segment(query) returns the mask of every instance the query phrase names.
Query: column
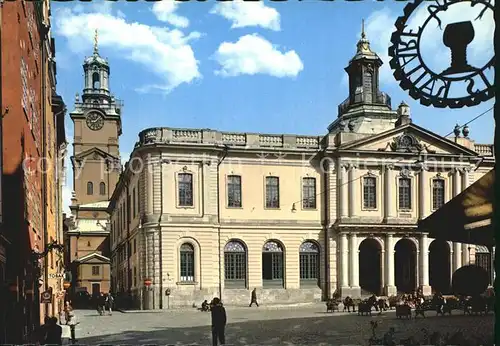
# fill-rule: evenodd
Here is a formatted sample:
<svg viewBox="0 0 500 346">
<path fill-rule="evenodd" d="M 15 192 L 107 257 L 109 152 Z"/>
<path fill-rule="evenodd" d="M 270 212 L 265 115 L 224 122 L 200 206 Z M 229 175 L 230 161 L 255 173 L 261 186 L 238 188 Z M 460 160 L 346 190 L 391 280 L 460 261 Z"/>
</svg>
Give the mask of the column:
<svg viewBox="0 0 500 346">
<path fill-rule="evenodd" d="M 425 166 L 422 165 L 421 169 L 419 173 L 419 191 L 418 195 L 419 211 L 419 219 L 424 219 L 426 215 L 425 204 L 425 191 L 426 183 L 425 174 Z"/>
<path fill-rule="evenodd" d="M 357 241 L 357 236 L 354 232 L 350 236 L 349 252 L 350 256 L 350 271 L 349 269 L 350 275 L 350 282 L 351 290 L 359 288 L 359 253 Z"/>
<path fill-rule="evenodd" d="M 454 272 L 462 266 L 462 244 L 460 243 L 453 243 L 453 272 Z"/>
<path fill-rule="evenodd" d="M 462 266 L 464 266 L 470 264 L 470 261 L 472 257 L 470 253 L 473 245 L 467 244 L 463 244 L 462 242 L 461 246 L 462 254 Z"/>
<path fill-rule="evenodd" d="M 429 285 L 429 263 L 428 238 L 426 234 L 423 234 L 419 241 L 419 249 L 420 255 L 419 253 L 420 267 L 419 273 L 420 287 L 424 295 L 429 295 L 432 293 L 431 288 Z"/>
<path fill-rule="evenodd" d="M 348 182 L 346 168 L 347 168 L 345 164 L 340 164 L 339 177 L 339 201 L 340 217 L 343 218 L 347 217 L 348 213 L 347 211 L 348 203 Z"/>
<path fill-rule="evenodd" d="M 394 240 L 392 234 L 387 234 L 384 244 L 385 244 L 385 285 L 386 283 L 385 290 L 385 294 L 388 296 L 395 295 L 396 293 L 395 281 L 394 260 Z"/>
<path fill-rule="evenodd" d="M 347 288 L 349 285 L 348 280 L 349 282 L 348 275 L 349 271 L 348 254 L 348 245 L 347 234 L 343 233 L 340 236 L 340 280 L 339 280 L 341 290 Z"/>
<path fill-rule="evenodd" d="M 384 197 L 384 203 L 385 219 L 394 218 L 395 214 L 393 210 L 393 205 L 395 200 L 394 189 L 393 165 L 388 165 L 385 167 L 384 180 L 385 189 L 383 199 Z"/>
<path fill-rule="evenodd" d="M 358 202 L 359 204 L 360 199 L 356 194 L 356 187 L 358 183 L 356 173 L 356 166 L 351 164 L 349 166 L 349 177 L 348 190 L 349 196 L 348 198 L 349 202 L 348 207 L 349 205 L 348 214 L 349 212 L 349 217 L 351 217 L 355 216 L 356 212 L 355 213 L 356 202 Z"/>
</svg>

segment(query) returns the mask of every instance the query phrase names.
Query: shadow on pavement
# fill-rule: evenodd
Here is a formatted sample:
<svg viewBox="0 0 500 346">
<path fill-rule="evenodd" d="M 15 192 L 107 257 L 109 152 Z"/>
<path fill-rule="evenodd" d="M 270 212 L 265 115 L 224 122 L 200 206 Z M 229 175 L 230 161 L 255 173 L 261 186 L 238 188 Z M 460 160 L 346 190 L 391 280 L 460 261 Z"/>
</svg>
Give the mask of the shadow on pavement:
<svg viewBox="0 0 500 346">
<path fill-rule="evenodd" d="M 226 328 L 226 341 L 228 345 L 283 345 L 287 346 L 300 345 L 366 345 L 371 335 L 370 321 L 376 320 L 381 323 L 377 334 L 381 337 L 390 327 L 394 327 L 396 331 L 396 339 L 414 336 L 417 340 L 421 339 L 422 329 L 426 329 L 432 332 L 437 331 L 443 334 L 461 331 L 472 338 L 476 336 L 480 338 L 493 333 L 494 319 L 492 315 L 486 316 L 463 316 L 439 317 L 431 316 L 424 318 L 405 320 L 396 319 L 393 314 L 368 316 L 346 315 L 342 316 L 331 314 L 331 317 L 317 317 L 238 322 L 228 324 Z M 79 339 L 77 344 L 128 344 L 137 345 L 144 344 L 181 345 L 211 345 L 211 334 L 209 326 L 203 326 L 180 328 L 170 328 L 166 325 L 165 328 L 154 328 L 148 331 L 126 331 L 116 334 L 104 335 Z M 139 320 L 141 315 L 136 315 Z"/>
</svg>

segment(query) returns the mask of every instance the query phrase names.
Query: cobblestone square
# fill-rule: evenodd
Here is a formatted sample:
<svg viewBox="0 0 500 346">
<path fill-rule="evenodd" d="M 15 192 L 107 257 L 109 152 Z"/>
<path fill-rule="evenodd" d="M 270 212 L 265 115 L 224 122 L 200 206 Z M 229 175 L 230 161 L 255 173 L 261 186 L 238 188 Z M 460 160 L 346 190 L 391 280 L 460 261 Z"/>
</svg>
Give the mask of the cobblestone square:
<svg viewBox="0 0 500 346">
<path fill-rule="evenodd" d="M 374 313 L 372 317 L 345 313 L 326 313 L 324 304 L 315 304 L 304 307 L 282 308 L 261 307 L 257 308 L 227 308 L 228 322 L 226 329 L 226 343 L 230 345 L 366 345 L 371 334 L 370 321 L 375 320 L 380 321 L 378 336 L 382 336 L 391 326 L 396 330 L 396 340 L 414 335 L 418 338 L 423 327 L 431 332 L 438 331 L 443 334 L 461 331 L 475 341 L 473 345 L 479 344 L 476 338 L 485 338 L 493 333 L 494 318 L 492 314 L 485 316 L 464 316 L 462 312 L 456 310 L 452 316 L 437 317 L 434 312 L 428 312 L 427 317 L 408 320 L 397 320 L 394 312 L 387 312 L 381 315 Z M 80 323 L 76 330 L 78 344 L 138 345 L 145 344 L 176 345 L 211 345 L 210 314 L 194 310 L 169 310 L 158 312 L 115 312 L 110 316 L 100 316 L 94 311 L 77 310 L 77 316 Z"/>
</svg>

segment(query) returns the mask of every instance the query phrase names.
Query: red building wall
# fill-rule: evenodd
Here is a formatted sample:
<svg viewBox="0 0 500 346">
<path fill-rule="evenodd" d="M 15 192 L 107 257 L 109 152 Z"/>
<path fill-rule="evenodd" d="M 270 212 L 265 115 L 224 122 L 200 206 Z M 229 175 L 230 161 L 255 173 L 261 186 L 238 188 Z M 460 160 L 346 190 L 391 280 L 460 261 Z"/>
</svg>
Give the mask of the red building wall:
<svg viewBox="0 0 500 346">
<path fill-rule="evenodd" d="M 38 301 L 38 280 L 33 270 L 31 255 L 31 249 L 43 251 L 44 245 L 42 215 L 42 173 L 36 168 L 42 154 L 41 129 L 42 124 L 41 93 L 41 63 L 39 21 L 41 13 L 37 2 L 23 1 L 7 1 L 2 4 L 1 25 L 1 111 L 3 115 L 2 129 L 3 145 L 3 208 L 4 222 L 2 231 L 10 243 L 7 248 L 6 265 L 6 277 L 9 293 L 5 296 L 7 307 L 7 342 L 19 343 L 28 341 L 32 337 L 34 329 L 39 325 L 40 315 L 40 307 Z"/>
</svg>

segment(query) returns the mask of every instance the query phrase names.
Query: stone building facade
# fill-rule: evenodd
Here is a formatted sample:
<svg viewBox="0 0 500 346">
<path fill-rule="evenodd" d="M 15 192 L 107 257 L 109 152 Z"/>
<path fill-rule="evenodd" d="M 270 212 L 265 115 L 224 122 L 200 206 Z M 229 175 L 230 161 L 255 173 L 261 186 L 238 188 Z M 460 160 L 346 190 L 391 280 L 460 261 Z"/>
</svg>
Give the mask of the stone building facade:
<svg viewBox="0 0 500 346">
<path fill-rule="evenodd" d="M 74 124 L 73 155 L 71 159 L 73 170 L 73 193 L 70 209 L 72 215 L 65 220 L 67 227 L 65 239 L 67 245 L 66 262 L 72 273 L 72 285 L 71 292 L 73 296 L 79 292 L 86 292 L 91 295 L 110 292 L 110 259 L 108 215 L 107 211 L 109 199 L 121 172 L 119 148 L 119 137 L 122 133 L 121 122 L 121 102 L 112 95 L 110 88 L 110 70 L 109 63 L 99 55 L 96 31 L 94 51 L 90 57 L 86 58 L 83 65 L 84 75 L 84 87 L 81 97 L 77 94 L 75 98 L 74 109 L 70 114 Z"/>
<path fill-rule="evenodd" d="M 2 205 L 2 214 L 9 216 L 4 218 L 0 234 L 0 282 L 2 292 L 0 303 L 0 344 L 23 344 L 32 341 L 38 327 L 46 314 L 51 315 L 59 308 L 57 297 L 63 288 L 50 278 L 61 262 L 56 251 L 49 251 L 49 245 L 56 241 L 63 242 L 58 236 L 59 226 L 57 220 L 61 211 L 56 192 L 60 190 L 60 181 L 57 176 L 58 152 L 64 141 L 64 101 L 56 94 L 55 46 L 50 29 L 50 1 L 44 0 L 35 2 L 18 1 L 0 3 L 0 110 L 2 138 L 2 177 L 1 186 L 2 200 L 9 202 Z M 41 291 L 53 292 L 51 302 L 41 304 Z"/>
<path fill-rule="evenodd" d="M 417 223 L 470 185 L 493 167 L 492 145 L 478 144 L 469 138 L 469 128 L 456 127 L 454 136 L 446 138 L 412 123 L 409 107 L 403 102 L 393 111 L 390 96 L 380 91 L 378 73 L 382 62 L 363 35 L 357 45 L 357 52 L 346 69 L 349 76 L 349 97 L 338 107 L 338 118 L 329 126 L 327 135 L 315 136 L 276 134 L 233 133 L 204 129 L 151 128 L 142 131 L 110 201 L 113 291 L 131 293 L 137 306 L 146 309 L 164 309 L 174 306 L 198 304 L 219 295 L 226 304 L 248 304 L 251 290 L 256 287 L 261 303 L 282 303 L 312 301 L 331 296 L 335 291 L 342 295 L 361 296 L 372 293 L 388 295 L 421 289 L 428 295 L 433 289 L 445 292 L 449 289 L 452 273 L 463 265 L 474 261 L 475 248 L 464 244 L 436 241 L 417 231 Z"/>
</svg>

